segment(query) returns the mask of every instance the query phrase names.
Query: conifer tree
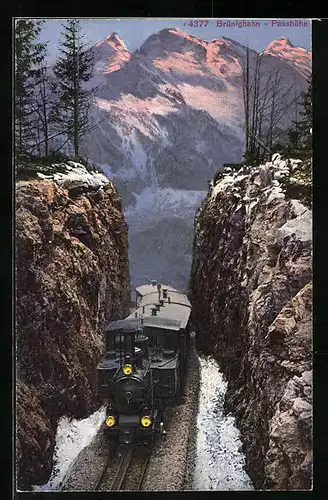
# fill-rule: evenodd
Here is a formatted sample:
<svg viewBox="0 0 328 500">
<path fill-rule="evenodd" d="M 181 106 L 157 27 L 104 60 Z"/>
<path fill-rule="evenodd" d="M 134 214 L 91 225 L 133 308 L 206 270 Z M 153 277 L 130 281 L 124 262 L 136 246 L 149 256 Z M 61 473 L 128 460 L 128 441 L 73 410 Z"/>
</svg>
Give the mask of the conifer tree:
<svg viewBox="0 0 328 500">
<path fill-rule="evenodd" d="M 292 121 L 292 127 L 288 131 L 289 144 L 288 146 L 289 154 L 296 154 L 301 151 L 306 152 L 312 152 L 312 136 L 311 132 L 312 124 L 312 83 L 310 80 L 307 91 L 301 93 L 297 101 L 300 109 L 299 113 L 300 119 L 297 115 L 295 120 Z"/>
<path fill-rule="evenodd" d="M 304 150 L 308 151 L 312 151 L 312 136 L 311 132 L 312 126 L 312 81 L 308 81 L 309 85 L 307 91 L 301 93 L 301 105 L 303 109 L 300 112 L 301 119 L 298 124 L 301 144 Z"/>
<path fill-rule="evenodd" d="M 32 148 L 33 153 L 36 149 L 39 155 L 44 154 L 46 157 L 49 153 L 50 147 L 53 136 L 54 111 L 56 108 L 56 104 L 52 90 L 51 81 L 49 77 L 47 63 L 43 62 L 33 71 L 34 95 L 34 99 L 32 103 L 32 108 L 35 114 L 35 120 L 37 124 L 36 141 Z"/>
<path fill-rule="evenodd" d="M 36 136 L 38 126 L 35 119 L 35 111 L 33 108 L 33 103 L 35 96 L 35 86 L 33 80 L 33 76 L 36 65 L 40 64 L 44 61 L 46 50 L 46 43 L 38 43 L 38 39 L 43 21 L 23 20 L 17 20 L 15 27 L 15 81 L 14 85 L 15 89 L 14 105 L 15 123 L 15 144 L 17 153 L 26 153 Z"/>
<path fill-rule="evenodd" d="M 94 94 L 93 89 L 86 89 L 84 84 L 89 81 L 92 75 L 93 67 L 93 53 L 88 49 L 83 41 L 84 36 L 81 32 L 80 21 L 76 20 L 70 20 L 63 24 L 62 40 L 60 51 L 60 55 L 54 67 L 54 73 L 56 77 L 56 81 L 54 87 L 58 97 L 58 102 L 55 120 L 58 128 L 66 135 L 67 140 L 73 140 L 74 154 L 78 157 L 82 138 L 90 129 L 90 117 L 89 113 Z"/>
</svg>

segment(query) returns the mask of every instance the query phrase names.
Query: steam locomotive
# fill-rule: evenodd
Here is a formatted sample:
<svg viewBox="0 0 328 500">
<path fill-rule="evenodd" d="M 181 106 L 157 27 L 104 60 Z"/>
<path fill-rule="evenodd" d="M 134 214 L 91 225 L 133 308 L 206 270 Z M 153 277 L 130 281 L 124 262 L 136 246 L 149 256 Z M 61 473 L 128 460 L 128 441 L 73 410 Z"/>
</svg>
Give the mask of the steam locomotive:
<svg viewBox="0 0 328 500">
<path fill-rule="evenodd" d="M 136 305 L 132 312 L 124 319 L 106 324 L 105 331 L 106 352 L 97 367 L 99 398 L 106 403 L 106 417 L 103 423 L 103 429 L 107 436 L 118 438 L 119 443 L 128 444 L 149 439 L 156 433 L 165 433 L 164 425 L 166 409 L 173 404 L 183 387 L 190 342 L 190 321 L 191 305 L 186 295 L 173 288 L 153 282 L 136 288 Z"/>
</svg>

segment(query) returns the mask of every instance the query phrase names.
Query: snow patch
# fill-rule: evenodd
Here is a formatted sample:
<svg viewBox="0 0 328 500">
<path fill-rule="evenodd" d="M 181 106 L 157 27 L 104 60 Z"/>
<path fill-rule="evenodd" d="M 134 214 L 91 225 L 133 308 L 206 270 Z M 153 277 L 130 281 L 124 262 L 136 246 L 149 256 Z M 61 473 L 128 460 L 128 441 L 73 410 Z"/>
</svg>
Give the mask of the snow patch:
<svg viewBox="0 0 328 500">
<path fill-rule="evenodd" d="M 239 432 L 235 425 L 235 419 L 230 415 L 224 415 L 223 407 L 227 384 L 215 360 L 211 358 L 200 357 L 201 381 L 199 401 L 199 410 L 197 418 L 197 441 L 196 462 L 193 489 L 198 491 L 215 490 L 254 490 L 250 479 L 244 470 L 245 464 L 245 456 L 239 451 L 242 445 Z"/>
<path fill-rule="evenodd" d="M 215 200 L 216 196 L 221 192 L 225 190 L 228 186 L 232 186 L 235 180 L 235 177 L 231 175 L 225 175 L 223 179 L 218 182 L 214 187 L 211 194 L 211 200 Z"/>
<path fill-rule="evenodd" d="M 56 444 L 54 452 L 54 465 L 51 476 L 48 482 L 41 486 L 32 486 L 34 492 L 41 491 L 41 492 L 54 491 L 59 489 L 69 469 L 79 454 L 85 447 L 89 445 L 97 433 L 105 417 L 105 407 L 102 407 L 87 418 L 82 420 L 70 419 L 65 416 L 60 419 L 58 424 L 56 436 Z"/>
<path fill-rule="evenodd" d="M 63 172 L 57 172 L 53 174 L 47 175 L 37 172 L 38 177 L 44 180 L 52 180 L 56 182 L 59 187 L 66 189 L 70 189 L 78 187 L 85 187 L 95 189 L 99 188 L 110 183 L 109 179 L 103 174 L 96 172 L 89 172 L 84 165 L 73 161 L 68 161 L 66 164 L 59 165 L 66 170 Z M 55 163 L 52 167 L 56 167 Z"/>
</svg>

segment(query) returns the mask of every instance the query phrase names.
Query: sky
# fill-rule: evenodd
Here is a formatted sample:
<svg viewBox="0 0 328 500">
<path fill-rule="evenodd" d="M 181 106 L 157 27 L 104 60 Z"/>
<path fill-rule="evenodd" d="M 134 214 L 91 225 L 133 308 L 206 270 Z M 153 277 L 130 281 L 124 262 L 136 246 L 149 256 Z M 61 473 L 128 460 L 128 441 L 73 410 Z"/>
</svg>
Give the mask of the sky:
<svg viewBox="0 0 328 500">
<path fill-rule="evenodd" d="M 228 19 L 218 20 L 209 18 L 207 24 L 203 19 L 203 25 L 198 21 L 198 27 L 190 26 L 190 19 L 161 19 L 149 18 L 139 19 L 135 18 L 115 19 L 81 19 L 82 29 L 88 43 L 94 44 L 103 39 L 115 30 L 132 53 L 152 34 L 166 28 L 177 28 L 202 39 L 210 41 L 224 35 L 230 38 L 259 52 L 263 50 L 274 40 L 281 37 L 287 37 L 296 46 L 311 50 L 311 21 L 303 19 L 257 20 L 249 19 L 248 22 L 257 21 L 261 26 L 247 27 L 243 26 L 239 27 L 219 26 Z M 41 39 L 49 41 L 48 50 L 50 60 L 55 57 L 58 47 L 62 25 L 65 19 L 48 19 L 43 26 Z M 285 26 L 292 21 L 295 27 Z M 230 19 L 231 23 L 237 19 Z"/>
</svg>

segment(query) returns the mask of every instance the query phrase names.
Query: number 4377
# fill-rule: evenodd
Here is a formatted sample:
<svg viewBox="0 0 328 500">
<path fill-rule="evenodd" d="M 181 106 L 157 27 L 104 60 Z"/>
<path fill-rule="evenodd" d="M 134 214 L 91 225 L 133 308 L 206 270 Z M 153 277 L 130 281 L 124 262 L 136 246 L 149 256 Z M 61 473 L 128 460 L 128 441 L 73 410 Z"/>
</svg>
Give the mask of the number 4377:
<svg viewBox="0 0 328 500">
<path fill-rule="evenodd" d="M 204 26 L 205 27 L 207 26 L 209 21 L 207 20 L 190 20 L 188 24 L 186 23 L 187 26 L 194 27 L 200 27 Z"/>
</svg>

